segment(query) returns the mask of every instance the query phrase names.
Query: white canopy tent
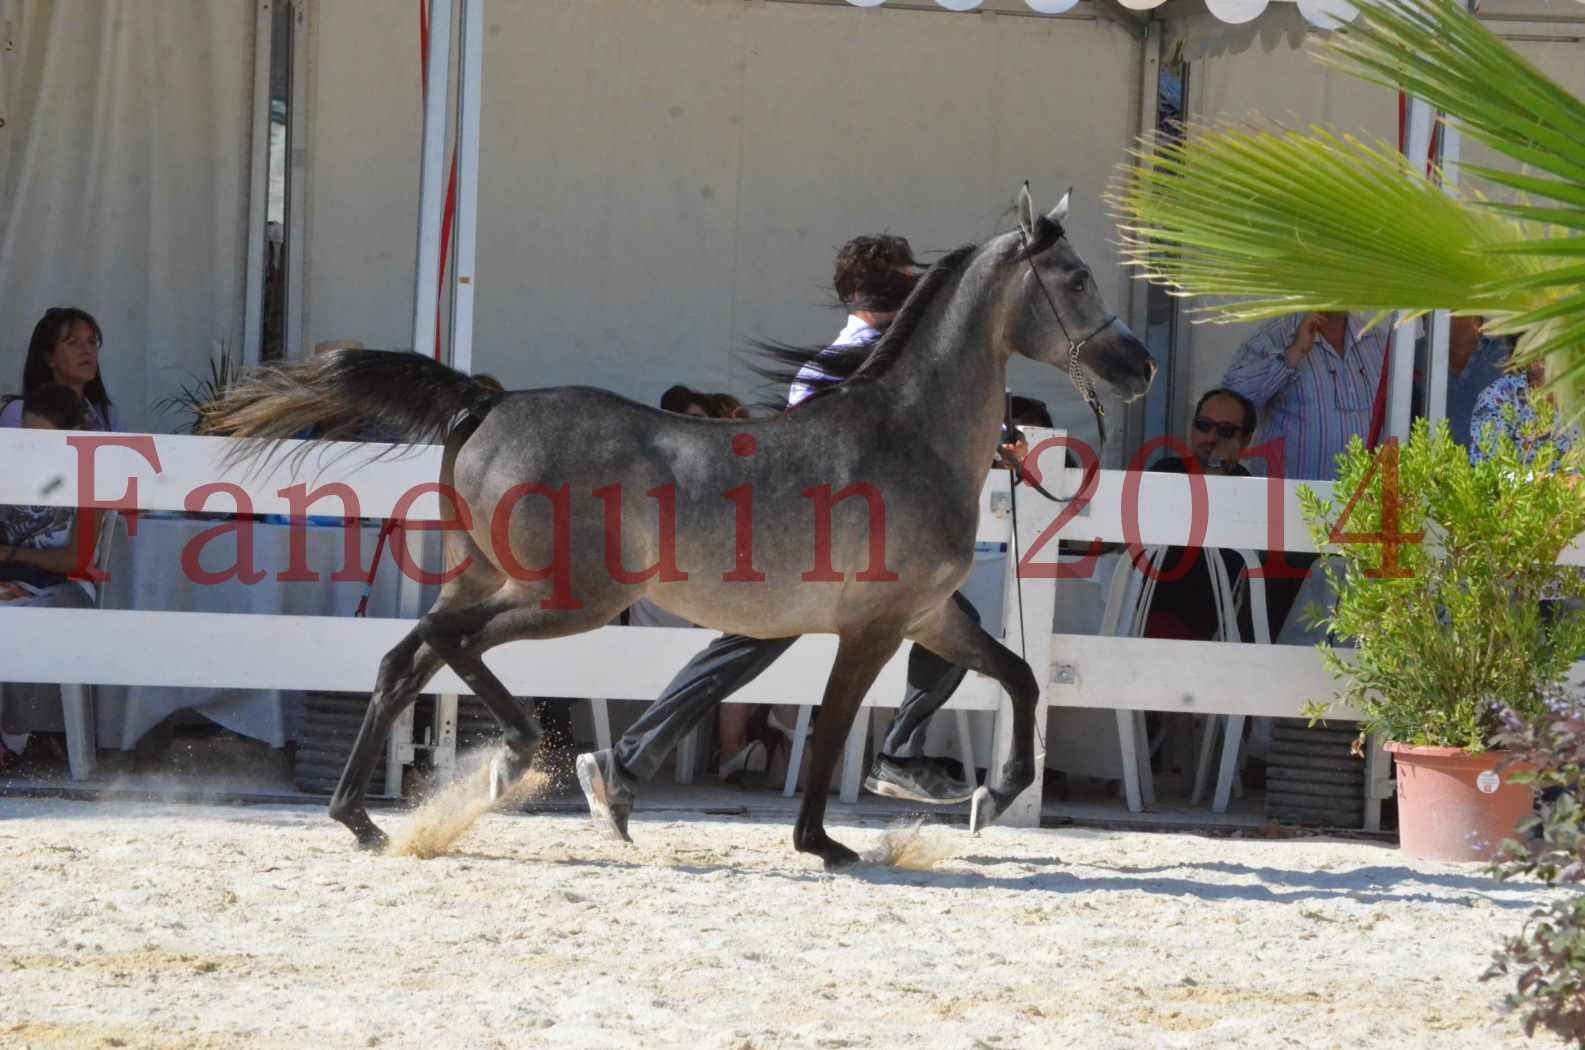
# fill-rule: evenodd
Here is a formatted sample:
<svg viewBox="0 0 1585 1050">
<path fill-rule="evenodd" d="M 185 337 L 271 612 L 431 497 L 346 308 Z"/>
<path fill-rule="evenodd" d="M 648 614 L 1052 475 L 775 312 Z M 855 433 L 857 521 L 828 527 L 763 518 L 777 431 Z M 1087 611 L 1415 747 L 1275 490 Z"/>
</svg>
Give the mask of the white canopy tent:
<svg viewBox="0 0 1585 1050">
<path fill-rule="evenodd" d="M 753 337 L 819 342 L 837 329 L 826 278 L 834 248 L 854 232 L 890 228 L 929 252 L 983 237 L 1002 226 L 1013 189 L 1027 177 L 1042 200 L 1075 186 L 1074 238 L 1103 276 L 1102 292 L 1140 327 L 1144 294 L 1118 267 L 1100 193 L 1134 135 L 1153 120 L 1156 73 L 1163 58 L 1188 62 L 1188 113 L 1202 120 L 1258 112 L 1290 122 L 1321 120 L 1391 138 L 1396 108 L 1388 94 L 1321 71 L 1302 54 L 1318 6 L 1271 0 L 1248 22 L 1253 6 L 1173 0 L 1141 13 L 1113 1 L 889 0 L 866 6 L 829 0 L 460 0 L 438 4 L 436 33 L 453 10 L 479 13 L 449 46 L 483 60 L 455 63 L 474 83 L 478 164 L 462 164 L 455 290 L 441 306 L 458 360 L 519 386 L 586 381 L 650 401 L 672 381 L 748 392 L 751 379 L 734 352 Z M 180 424 L 155 406 L 218 352 L 258 346 L 262 173 L 272 6 L 292 3 L 287 346 L 300 353 L 325 338 L 422 349 L 436 282 L 433 251 L 414 254 L 422 210 L 433 245 L 447 141 L 430 143 L 429 208 L 420 209 L 423 127 L 416 5 L 375 0 L 110 0 L 81 4 L 0 0 L 0 23 L 15 46 L 0 53 L 0 333 L 0 390 L 19 378 L 26 334 L 46 306 L 75 301 L 100 315 L 108 334 L 104 366 L 112 394 L 133 425 L 165 430 Z M 1585 91 L 1580 34 L 1585 8 L 1568 0 L 1507 0 L 1482 12 L 1515 47 L 1574 91 Z M 1181 326 L 1173 357 L 1175 433 L 1186 401 L 1219 378 L 1240 331 Z M 1014 372 L 1014 387 L 1050 400 L 1061 426 L 1086 435 L 1089 423 L 1061 376 L 1030 367 Z M 470 238 L 469 195 L 484 221 Z"/>
<path fill-rule="evenodd" d="M 435 96 L 449 85 L 444 72 L 431 66 L 425 114 L 423 182 L 420 196 L 418 294 L 415 304 L 414 348 L 433 353 L 433 311 L 422 290 L 434 286 L 434 261 L 441 256 L 440 227 L 442 155 L 446 130 L 444 108 Z M 458 142 L 464 183 L 476 185 L 479 156 L 478 95 L 484 58 L 482 36 L 485 0 L 456 0 L 464 38 L 458 53 L 458 83 L 462 104 L 458 112 Z M 452 360 L 460 367 L 472 366 L 473 250 L 476 196 L 465 192 L 459 218 L 458 238 L 469 266 L 459 265 L 453 284 L 456 305 L 453 326 Z M 1389 388 L 1388 433 L 1407 438 L 1415 364 L 1415 330 L 1404 324 L 1395 335 Z M 1426 413 L 1434 420 L 1446 414 L 1448 315 L 1440 311 L 1429 325 Z M 1161 25 L 1140 22 L 1141 76 L 1138 133 L 1147 129 L 1155 101 L 1153 77 L 1160 64 Z M 1330 30 L 1346 25 L 1357 13 L 1346 0 L 1296 0 L 1285 21 L 1294 24 L 1293 12 L 1313 29 Z M 1406 127 L 1398 131 L 1408 156 L 1425 156 L 1432 147 L 1432 127 L 1437 117 L 1422 101 L 1409 99 Z M 1271 0 L 1204 0 L 1203 25 L 1207 16 L 1229 25 L 1246 26 L 1268 9 Z M 1457 183 L 1460 136 L 1449 127 L 1436 141 L 1436 163 L 1443 169 L 1450 188 Z M 430 8 L 429 39 L 449 42 L 451 11 L 438 2 Z M 1023 6 L 1040 15 L 1062 15 L 1076 8 L 1079 0 L 1023 0 Z M 962 13 L 985 9 L 985 0 L 933 0 L 942 9 Z M 1108 8 L 1119 6 L 1136 12 L 1163 8 L 1163 0 L 1105 0 Z M 879 9 L 887 0 L 845 0 L 852 7 Z M 1192 36 L 1192 28 L 1179 37 L 1180 45 Z M 928 4 L 900 4 L 896 7 L 922 8 Z M 1138 319 L 1142 311 L 1139 302 L 1131 313 Z M 1171 11 L 1181 17 L 1181 5 Z"/>
</svg>

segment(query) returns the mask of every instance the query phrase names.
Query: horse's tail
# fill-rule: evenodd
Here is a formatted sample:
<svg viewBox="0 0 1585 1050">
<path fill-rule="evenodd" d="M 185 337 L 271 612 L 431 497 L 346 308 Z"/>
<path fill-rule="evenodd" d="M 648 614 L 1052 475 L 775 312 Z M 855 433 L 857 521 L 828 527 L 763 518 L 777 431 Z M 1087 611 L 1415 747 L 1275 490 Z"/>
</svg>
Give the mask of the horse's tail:
<svg viewBox="0 0 1585 1050">
<path fill-rule="evenodd" d="M 303 361 L 263 367 L 250 372 L 202 410 L 199 432 L 268 441 L 289 438 L 309 432 L 315 440 L 354 439 L 376 433 L 384 440 L 417 444 L 441 444 L 461 417 L 482 418 L 503 396 L 497 389 L 427 357 L 411 352 L 342 349 L 320 354 Z"/>
</svg>

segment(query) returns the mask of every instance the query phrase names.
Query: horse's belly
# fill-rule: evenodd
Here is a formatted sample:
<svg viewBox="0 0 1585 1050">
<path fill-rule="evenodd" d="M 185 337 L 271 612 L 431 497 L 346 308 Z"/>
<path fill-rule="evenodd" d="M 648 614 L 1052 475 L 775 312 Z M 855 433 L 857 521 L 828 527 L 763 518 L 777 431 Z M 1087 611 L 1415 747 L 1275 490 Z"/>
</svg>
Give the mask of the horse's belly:
<svg viewBox="0 0 1585 1050">
<path fill-rule="evenodd" d="M 862 571 L 838 572 L 839 579 L 805 579 L 813 570 L 765 571 L 765 579 L 723 578 L 723 574 L 692 574 L 687 581 L 668 583 L 651 582 L 645 596 L 668 611 L 700 626 L 756 637 L 784 637 L 812 633 L 840 633 L 859 624 L 878 621 L 911 622 L 921 613 L 947 600 L 966 576 L 968 565 L 949 558 L 928 567 L 905 566 L 890 579 L 861 579 Z"/>
</svg>

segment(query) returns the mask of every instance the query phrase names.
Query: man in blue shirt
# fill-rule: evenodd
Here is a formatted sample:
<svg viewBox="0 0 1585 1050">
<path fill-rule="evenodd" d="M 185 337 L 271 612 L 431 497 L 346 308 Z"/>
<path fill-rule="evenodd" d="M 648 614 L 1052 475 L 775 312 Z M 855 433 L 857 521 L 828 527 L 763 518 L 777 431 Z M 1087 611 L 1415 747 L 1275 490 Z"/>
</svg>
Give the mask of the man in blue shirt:
<svg viewBox="0 0 1585 1050">
<path fill-rule="evenodd" d="M 1471 423 L 1478 399 L 1485 390 L 1503 376 L 1509 353 L 1506 340 L 1481 334 L 1480 329 L 1483 319 L 1479 317 L 1453 317 L 1450 324 L 1448 354 L 1448 378 L 1446 413 L 1453 439 L 1462 446 L 1471 447 L 1472 429 Z"/>
</svg>

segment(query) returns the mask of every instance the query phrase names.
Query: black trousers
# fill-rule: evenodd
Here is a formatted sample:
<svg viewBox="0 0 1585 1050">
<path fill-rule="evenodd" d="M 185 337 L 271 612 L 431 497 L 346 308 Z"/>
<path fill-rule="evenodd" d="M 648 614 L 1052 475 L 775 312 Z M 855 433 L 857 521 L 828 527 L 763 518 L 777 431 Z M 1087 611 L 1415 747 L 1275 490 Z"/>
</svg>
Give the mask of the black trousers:
<svg viewBox="0 0 1585 1050">
<path fill-rule="evenodd" d="M 676 675 L 661 695 L 624 734 L 614 748 L 616 761 L 630 777 L 648 783 L 675 746 L 709 717 L 717 705 L 762 673 L 795 642 L 797 638 L 757 639 L 731 634 L 719 636 Z M 967 672 L 915 643 L 909 656 L 907 693 L 881 745 L 882 755 L 903 760 L 924 757 L 923 747 L 929 719 L 950 698 Z M 978 624 L 980 615 L 961 594 L 954 593 L 952 600 Z"/>
</svg>

